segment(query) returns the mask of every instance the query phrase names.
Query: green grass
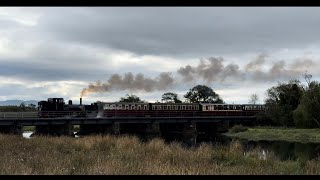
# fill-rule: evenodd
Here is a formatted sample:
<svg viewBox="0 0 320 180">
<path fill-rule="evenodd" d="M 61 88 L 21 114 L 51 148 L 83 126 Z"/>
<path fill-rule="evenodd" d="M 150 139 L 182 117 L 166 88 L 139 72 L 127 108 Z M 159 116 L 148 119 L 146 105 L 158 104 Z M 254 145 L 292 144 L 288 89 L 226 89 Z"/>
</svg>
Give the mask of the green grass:
<svg viewBox="0 0 320 180">
<path fill-rule="evenodd" d="M 23 126 L 22 129 L 24 131 L 35 131 L 35 126 Z"/>
<path fill-rule="evenodd" d="M 269 157 L 265 160 L 261 160 L 258 155 L 259 149 L 254 149 L 243 156 L 243 148 L 239 142 L 232 142 L 230 146 L 213 147 L 207 144 L 201 144 L 199 147 L 185 148 L 176 142 L 169 144 L 164 143 L 162 139 L 157 138 L 142 144 L 138 138 L 130 136 L 123 136 L 117 137 L 108 135 L 106 136 L 89 136 L 80 138 L 62 137 L 36 137 L 28 139 L 19 136 L 9 135 L 0 135 L 0 175 L 22 174 L 43 175 L 51 174 L 58 175 L 66 174 L 70 175 L 77 174 L 118 174 L 122 175 L 129 174 L 136 174 L 140 175 L 147 174 L 172 174 L 176 175 L 219 174 L 320 174 L 320 160 L 307 161 L 303 164 L 297 161 L 282 161 Z"/>
<path fill-rule="evenodd" d="M 320 143 L 320 129 L 305 129 L 285 128 L 258 127 L 254 128 L 248 128 L 248 130 L 243 132 L 233 133 L 226 133 L 224 134 L 230 137 L 234 137 L 243 139 L 254 140 L 258 141 L 259 140 L 278 141 L 301 142 L 305 143 L 309 142 Z"/>
<path fill-rule="evenodd" d="M 80 125 L 74 125 L 74 131 L 76 132 L 80 131 Z"/>
</svg>

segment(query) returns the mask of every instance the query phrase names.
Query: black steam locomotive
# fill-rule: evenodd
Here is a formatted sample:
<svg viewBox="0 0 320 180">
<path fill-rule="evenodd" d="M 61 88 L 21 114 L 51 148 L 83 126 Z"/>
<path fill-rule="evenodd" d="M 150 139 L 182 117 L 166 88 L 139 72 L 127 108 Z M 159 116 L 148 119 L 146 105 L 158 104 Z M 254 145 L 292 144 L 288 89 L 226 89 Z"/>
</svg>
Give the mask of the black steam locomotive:
<svg viewBox="0 0 320 180">
<path fill-rule="evenodd" d="M 82 98 L 80 98 L 80 104 L 72 104 L 71 100 L 68 101 L 68 105 L 67 103 L 66 105 L 63 98 L 48 98 L 48 100 L 46 101 L 42 101 L 38 102 L 38 116 L 44 118 L 68 117 L 96 117 L 98 112 L 98 105 L 97 103 L 93 103 L 90 105 L 82 105 Z"/>
</svg>

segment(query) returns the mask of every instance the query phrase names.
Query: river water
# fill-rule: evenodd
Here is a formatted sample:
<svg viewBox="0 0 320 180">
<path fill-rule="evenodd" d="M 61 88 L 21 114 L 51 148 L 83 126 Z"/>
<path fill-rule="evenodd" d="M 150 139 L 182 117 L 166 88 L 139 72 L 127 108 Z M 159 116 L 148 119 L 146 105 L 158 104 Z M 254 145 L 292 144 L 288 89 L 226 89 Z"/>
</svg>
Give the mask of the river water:
<svg viewBox="0 0 320 180">
<path fill-rule="evenodd" d="M 275 158 L 279 160 L 309 160 L 317 158 L 319 158 L 320 152 L 320 143 L 306 143 L 298 142 L 276 141 L 256 141 L 240 140 L 245 152 L 249 152 L 254 149 L 256 149 L 260 150 L 260 157 L 263 159 L 271 158 Z"/>
</svg>

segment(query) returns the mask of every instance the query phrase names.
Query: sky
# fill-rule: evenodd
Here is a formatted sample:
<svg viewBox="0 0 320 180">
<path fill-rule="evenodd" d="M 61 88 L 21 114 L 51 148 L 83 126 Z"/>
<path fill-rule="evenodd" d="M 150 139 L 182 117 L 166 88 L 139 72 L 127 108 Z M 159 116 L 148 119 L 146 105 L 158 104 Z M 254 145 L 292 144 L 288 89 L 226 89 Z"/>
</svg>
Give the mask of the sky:
<svg viewBox="0 0 320 180">
<path fill-rule="evenodd" d="M 253 93 L 259 96 L 259 103 L 264 103 L 267 89 L 281 82 L 286 82 L 291 79 L 298 79 L 304 83 L 303 75 L 306 71 L 313 76 L 312 80 L 320 80 L 320 20 L 320 7 L 315 7 L 0 7 L 0 100 L 18 99 L 23 100 L 44 100 L 50 97 L 60 97 L 78 103 L 82 94 L 83 102 L 88 104 L 97 101 L 116 101 L 128 94 L 134 94 L 149 102 L 160 101 L 164 92 L 175 92 L 184 101 L 183 95 L 191 88 L 199 84 L 211 87 L 227 103 L 247 103 Z"/>
</svg>

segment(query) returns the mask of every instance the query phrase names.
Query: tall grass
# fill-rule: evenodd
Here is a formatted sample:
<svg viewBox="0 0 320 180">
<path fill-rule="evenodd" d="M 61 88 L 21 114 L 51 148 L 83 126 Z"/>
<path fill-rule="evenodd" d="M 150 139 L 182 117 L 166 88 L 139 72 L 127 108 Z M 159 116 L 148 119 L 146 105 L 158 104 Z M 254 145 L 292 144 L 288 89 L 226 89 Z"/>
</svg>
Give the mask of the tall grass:
<svg viewBox="0 0 320 180">
<path fill-rule="evenodd" d="M 117 137 L 108 135 L 104 136 L 89 136 L 80 138 L 62 137 L 35 137 L 30 139 L 26 139 L 19 136 L 9 135 L 0 135 L 0 174 L 32 174 L 59 175 L 66 174 L 70 175 L 77 174 L 172 174 L 182 175 L 187 174 L 320 174 L 320 164 L 318 160 L 307 161 L 303 164 L 297 161 L 281 161 L 270 158 L 266 160 L 259 159 L 258 150 L 253 150 L 245 155 L 243 153 L 243 148 L 239 142 L 232 142 L 230 146 L 220 146 L 216 147 L 206 144 L 202 144 L 197 147 L 186 148 L 177 142 L 166 144 L 162 139 L 156 138 L 148 142 L 142 143 L 137 137 L 131 136 L 123 136 Z"/>
</svg>

